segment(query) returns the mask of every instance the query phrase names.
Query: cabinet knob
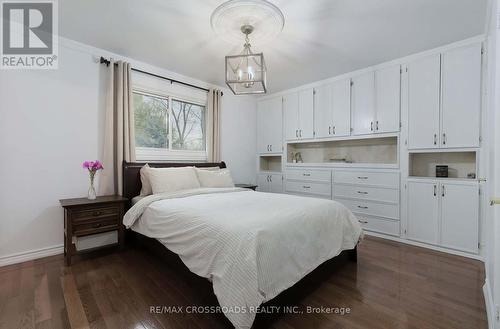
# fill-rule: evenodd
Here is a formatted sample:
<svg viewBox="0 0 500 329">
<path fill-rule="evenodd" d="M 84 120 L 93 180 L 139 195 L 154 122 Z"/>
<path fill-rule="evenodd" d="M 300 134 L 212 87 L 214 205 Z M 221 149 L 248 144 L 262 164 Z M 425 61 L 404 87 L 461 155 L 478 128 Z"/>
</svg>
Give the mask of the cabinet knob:
<svg viewBox="0 0 500 329">
<path fill-rule="evenodd" d="M 357 191 L 358 194 L 362 194 L 365 195 L 369 193 L 365 191 L 364 191 Z"/>
<path fill-rule="evenodd" d="M 360 220 L 362 219 L 359 220 L 357 221 L 363 224 L 367 224 L 369 222 L 366 220 Z"/>
<path fill-rule="evenodd" d="M 369 178 L 366 176 L 359 176 L 356 178 L 361 179 L 363 179 L 364 180 Z"/>
<path fill-rule="evenodd" d="M 94 228 L 98 228 L 101 227 L 102 224 L 101 223 L 97 223 L 93 225 Z"/>
<path fill-rule="evenodd" d="M 368 209 L 368 207 L 366 206 L 362 206 L 358 205 L 357 207 L 361 209 Z"/>
<path fill-rule="evenodd" d="M 101 211 L 95 211 L 91 214 L 95 217 L 100 216 L 102 214 Z"/>
<path fill-rule="evenodd" d="M 312 187 L 308 186 L 303 186 L 304 189 L 309 189 Z"/>
</svg>

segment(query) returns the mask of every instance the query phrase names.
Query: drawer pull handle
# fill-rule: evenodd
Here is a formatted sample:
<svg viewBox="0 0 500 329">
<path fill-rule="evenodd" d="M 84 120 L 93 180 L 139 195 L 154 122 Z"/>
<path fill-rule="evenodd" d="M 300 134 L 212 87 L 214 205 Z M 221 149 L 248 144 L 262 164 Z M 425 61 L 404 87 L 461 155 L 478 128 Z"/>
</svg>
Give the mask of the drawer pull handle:
<svg viewBox="0 0 500 329">
<path fill-rule="evenodd" d="M 101 211 L 94 211 L 93 213 L 93 217 L 94 215 L 96 217 L 101 215 L 102 214 Z"/>
<path fill-rule="evenodd" d="M 357 191 L 358 195 L 359 194 L 367 195 L 368 193 L 369 192 L 361 191 Z"/>
<path fill-rule="evenodd" d="M 358 220 L 359 222 L 363 224 L 367 224 L 369 222 L 366 220 Z"/>
<path fill-rule="evenodd" d="M 101 223 L 97 223 L 93 225 L 94 228 L 98 228 L 101 227 L 102 224 Z"/>
<path fill-rule="evenodd" d="M 308 189 L 312 187 L 309 186 L 303 186 L 304 189 Z"/>
<path fill-rule="evenodd" d="M 366 206 L 358 206 L 360 205 L 356 206 L 361 209 L 368 209 L 368 207 Z"/>
<path fill-rule="evenodd" d="M 302 173 L 304 174 L 302 175 L 308 177 L 312 175 L 309 173 Z"/>
<path fill-rule="evenodd" d="M 359 176 L 356 178 L 361 179 L 368 179 L 368 177 L 366 176 Z"/>
</svg>

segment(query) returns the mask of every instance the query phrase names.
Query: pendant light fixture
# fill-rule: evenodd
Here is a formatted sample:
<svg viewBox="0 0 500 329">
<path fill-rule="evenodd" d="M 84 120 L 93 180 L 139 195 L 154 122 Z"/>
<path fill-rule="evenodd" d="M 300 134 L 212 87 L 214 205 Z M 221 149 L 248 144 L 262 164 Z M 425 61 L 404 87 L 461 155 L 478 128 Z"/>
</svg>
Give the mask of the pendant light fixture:
<svg viewBox="0 0 500 329">
<path fill-rule="evenodd" d="M 265 0 L 230 0 L 217 7 L 211 17 L 211 24 L 214 31 L 220 36 L 227 40 L 231 41 L 244 39 L 245 41 L 242 52 L 236 55 L 229 55 L 225 57 L 225 80 L 227 85 L 235 95 L 248 94 L 265 94 L 267 91 L 267 70 L 263 53 L 253 53 L 251 48 L 250 39 L 251 34 L 261 45 L 273 38 L 282 31 L 284 24 L 284 17 L 281 11 L 276 6 Z"/>
</svg>

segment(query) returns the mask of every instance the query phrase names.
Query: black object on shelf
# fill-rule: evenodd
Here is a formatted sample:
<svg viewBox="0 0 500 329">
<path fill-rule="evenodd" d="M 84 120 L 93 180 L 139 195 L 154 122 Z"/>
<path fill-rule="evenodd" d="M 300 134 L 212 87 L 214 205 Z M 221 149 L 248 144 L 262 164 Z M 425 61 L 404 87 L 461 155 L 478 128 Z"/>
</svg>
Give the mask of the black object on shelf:
<svg viewBox="0 0 500 329">
<path fill-rule="evenodd" d="M 436 177 L 448 177 L 448 166 L 446 165 L 436 165 Z"/>
</svg>

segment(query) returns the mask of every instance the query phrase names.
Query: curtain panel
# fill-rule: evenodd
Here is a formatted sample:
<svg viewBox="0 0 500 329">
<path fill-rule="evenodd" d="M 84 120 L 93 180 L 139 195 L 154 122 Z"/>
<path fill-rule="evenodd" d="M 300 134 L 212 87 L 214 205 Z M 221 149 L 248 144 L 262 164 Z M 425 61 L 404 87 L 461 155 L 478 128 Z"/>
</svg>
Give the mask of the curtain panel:
<svg viewBox="0 0 500 329">
<path fill-rule="evenodd" d="M 111 195 L 113 194 L 122 195 L 123 186 L 122 167 L 123 161 L 136 161 L 135 152 L 134 115 L 132 100 L 131 73 L 131 67 L 130 63 L 119 61 L 115 62 L 111 61 L 108 69 L 108 80 L 106 102 L 104 136 L 103 161 L 104 169 L 101 174 L 99 188 L 99 195 Z"/>
<path fill-rule="evenodd" d="M 220 149 L 220 126 L 222 91 L 214 89 L 210 89 L 208 93 L 208 100 L 207 123 L 207 146 L 208 162 L 221 162 Z"/>
</svg>

